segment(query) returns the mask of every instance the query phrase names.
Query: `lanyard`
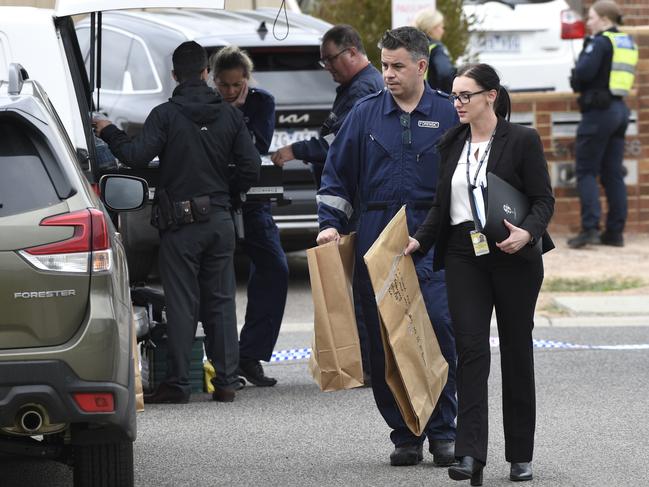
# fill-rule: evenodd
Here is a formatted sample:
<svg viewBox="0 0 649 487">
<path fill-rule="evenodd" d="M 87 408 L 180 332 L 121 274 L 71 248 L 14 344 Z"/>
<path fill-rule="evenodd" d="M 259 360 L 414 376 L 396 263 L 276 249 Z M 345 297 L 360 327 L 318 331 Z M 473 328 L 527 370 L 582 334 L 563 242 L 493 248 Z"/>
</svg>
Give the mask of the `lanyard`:
<svg viewBox="0 0 649 487">
<path fill-rule="evenodd" d="M 471 144 L 471 135 L 470 133 L 467 140 L 468 144 L 466 161 L 467 160 L 466 178 L 469 191 L 476 188 L 476 184 L 479 173 L 481 168 L 484 163 L 489 152 L 495 135 L 495 128 L 492 133 L 487 146 L 482 156 L 479 161 L 478 167 L 475 173 L 474 180 L 472 184 L 470 180 L 469 168 L 470 164 Z"/>
<path fill-rule="evenodd" d="M 467 187 L 470 205 L 475 228 L 476 231 L 482 231 L 482 226 L 480 221 L 478 215 L 474 198 L 473 191 L 476 187 L 477 179 L 481 168 L 485 161 L 488 154 L 495 135 L 496 129 L 492 133 L 488 144 L 479 162 L 474 179 L 473 184 L 471 184 L 469 171 L 471 148 L 471 134 L 468 135 L 467 143 L 468 141 L 466 167 L 467 165 L 466 173 Z"/>
</svg>

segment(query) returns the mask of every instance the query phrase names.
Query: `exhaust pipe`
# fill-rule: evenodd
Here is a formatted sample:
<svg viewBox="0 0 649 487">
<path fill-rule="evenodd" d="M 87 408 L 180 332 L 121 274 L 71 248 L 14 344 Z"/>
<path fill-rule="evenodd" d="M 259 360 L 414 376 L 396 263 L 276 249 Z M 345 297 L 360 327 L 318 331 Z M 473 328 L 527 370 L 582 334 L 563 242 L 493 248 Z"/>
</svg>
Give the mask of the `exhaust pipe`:
<svg viewBox="0 0 649 487">
<path fill-rule="evenodd" d="M 42 413 L 39 409 L 33 408 L 26 408 L 19 413 L 19 425 L 26 433 L 31 434 L 35 434 L 43 427 L 44 423 L 44 418 Z"/>
</svg>

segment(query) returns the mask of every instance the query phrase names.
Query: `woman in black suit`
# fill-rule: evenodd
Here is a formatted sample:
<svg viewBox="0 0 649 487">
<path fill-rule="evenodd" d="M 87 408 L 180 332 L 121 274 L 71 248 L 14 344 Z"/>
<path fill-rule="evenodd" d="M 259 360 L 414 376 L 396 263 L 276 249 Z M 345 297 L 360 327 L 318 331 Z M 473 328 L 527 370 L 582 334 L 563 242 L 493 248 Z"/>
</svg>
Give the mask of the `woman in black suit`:
<svg viewBox="0 0 649 487">
<path fill-rule="evenodd" d="M 449 476 L 455 480 L 471 479 L 471 485 L 482 485 L 482 472 L 486 462 L 488 439 L 488 401 L 487 386 L 491 356 L 489 338 L 492 312 L 495 306 L 500 344 L 506 461 L 511 463 L 510 480 L 530 480 L 535 426 L 535 395 L 532 340 L 534 311 L 543 278 L 542 256 L 525 259 L 516 252 L 542 238 L 543 252 L 554 248 L 546 230 L 554 209 L 554 200 L 540 138 L 535 130 L 509 123 L 510 99 L 493 67 L 485 64 L 473 64 L 461 67 L 454 81 L 451 97 L 462 124 L 446 133 L 438 145 L 441 164 L 435 202 L 427 217 L 407 246 L 406 255 L 418 250 L 426 252 L 435 244 L 434 270 L 445 268 L 450 313 L 454 326 L 458 356 L 457 373 L 458 406 L 456 456 L 461 462 L 449 468 Z M 530 212 L 519 227 L 503 221 L 509 232 L 509 237 L 500 242 L 491 241 L 480 233 L 480 192 L 469 192 L 469 187 L 486 186 L 486 172 L 494 173 L 526 195 L 530 203 Z"/>
</svg>

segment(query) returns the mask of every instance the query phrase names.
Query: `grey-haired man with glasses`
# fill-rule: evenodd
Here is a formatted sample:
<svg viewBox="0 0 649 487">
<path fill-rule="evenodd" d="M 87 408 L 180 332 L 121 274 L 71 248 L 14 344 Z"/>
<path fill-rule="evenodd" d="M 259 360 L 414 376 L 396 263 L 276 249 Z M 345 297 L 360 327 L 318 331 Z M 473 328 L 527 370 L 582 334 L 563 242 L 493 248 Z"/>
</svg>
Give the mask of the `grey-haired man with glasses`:
<svg viewBox="0 0 649 487">
<path fill-rule="evenodd" d="M 431 89 L 424 79 L 428 63 L 428 40 L 423 33 L 412 27 L 402 27 L 386 32 L 380 42 L 383 78 L 387 88 L 358 102 L 350 112 L 329 150 L 318 196 L 318 212 L 320 229 L 318 245 L 337 240 L 351 217 L 355 200 L 359 201 L 360 215 L 357 233 L 356 264 L 362 308 L 371 345 L 370 356 L 373 392 L 379 410 L 392 431 L 390 436 L 395 448 L 390 457 L 391 465 L 417 465 L 423 458 L 423 443 L 427 437 L 435 466 L 447 466 L 454 463 L 455 420 L 457 413 L 455 378 L 456 355 L 454 338 L 447 302 L 444 273 L 432 271 L 432 252 L 413 256 L 424 300 L 443 354 L 449 365 L 448 380 L 423 436 L 417 437 L 407 427 L 385 380 L 385 362 L 375 298 L 363 256 L 402 205 L 406 205 L 409 230 L 414 232 L 430 210 L 435 194 L 439 160 L 436 144 L 445 131 L 459 122 L 456 111 L 445 95 Z"/>
<path fill-rule="evenodd" d="M 370 64 L 359 34 L 349 25 L 341 24 L 333 27 L 324 34 L 320 49 L 321 54 L 320 65 L 330 73 L 334 81 L 339 84 L 333 107 L 321 128 L 319 136 L 285 146 L 276 151 L 271 158 L 276 165 L 283 166 L 285 162 L 295 159 L 311 163 L 316 184 L 319 189 L 323 167 L 327 156 L 328 148 L 355 102 L 367 95 L 380 91 L 383 87 L 383 80 L 378 70 Z"/>
</svg>

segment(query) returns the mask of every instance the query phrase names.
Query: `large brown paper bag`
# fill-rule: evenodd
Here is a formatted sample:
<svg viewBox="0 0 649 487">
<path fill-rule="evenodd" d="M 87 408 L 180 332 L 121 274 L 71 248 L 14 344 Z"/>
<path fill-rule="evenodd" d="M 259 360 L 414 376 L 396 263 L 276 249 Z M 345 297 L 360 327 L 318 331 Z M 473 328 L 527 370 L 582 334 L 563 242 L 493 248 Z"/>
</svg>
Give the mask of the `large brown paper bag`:
<svg viewBox="0 0 649 487">
<path fill-rule="evenodd" d="M 307 257 L 314 307 L 314 332 L 311 356 L 309 362 L 309 370 L 322 391 L 334 391 L 363 386 L 363 375 L 360 346 L 353 301 L 352 280 L 354 261 L 354 249 L 355 233 L 348 236 L 343 236 L 339 242 L 332 242 L 307 250 Z"/>
<path fill-rule="evenodd" d="M 408 232 L 405 205 L 394 217 L 364 256 L 378 305 L 382 340 L 385 352 L 386 372 L 386 381 L 395 398 L 403 418 L 409 429 L 417 436 L 422 435 L 447 380 L 448 366 L 442 354 L 424 303 L 412 258 L 402 254 L 408 242 Z"/>
</svg>

